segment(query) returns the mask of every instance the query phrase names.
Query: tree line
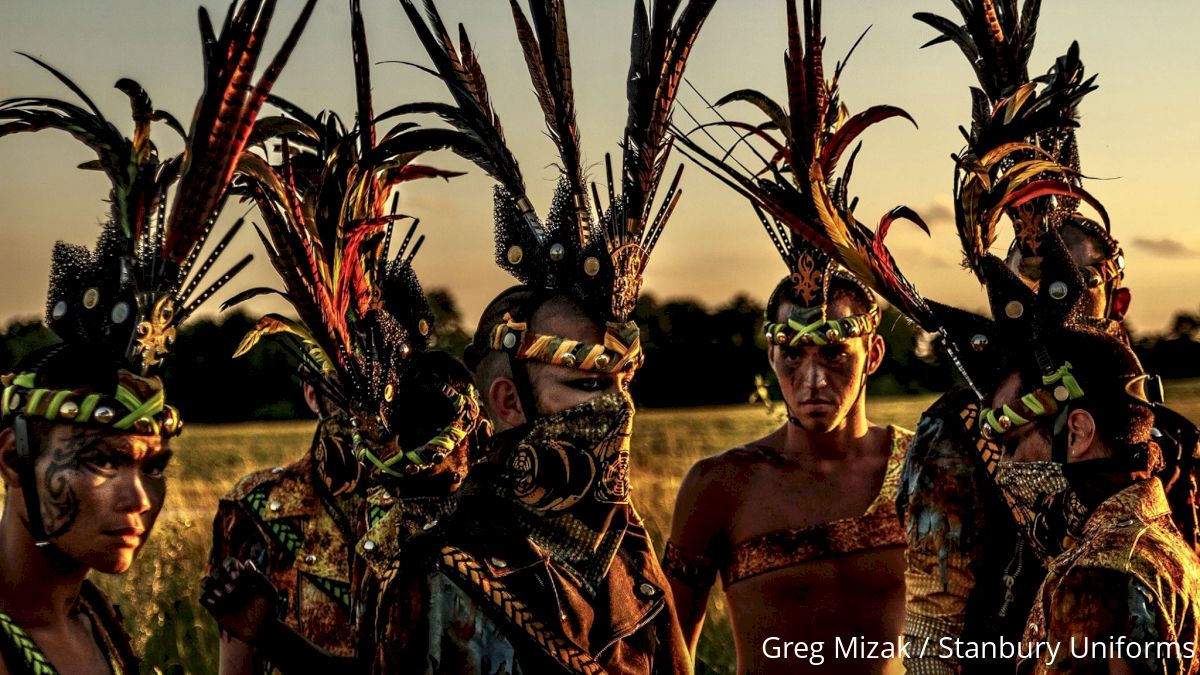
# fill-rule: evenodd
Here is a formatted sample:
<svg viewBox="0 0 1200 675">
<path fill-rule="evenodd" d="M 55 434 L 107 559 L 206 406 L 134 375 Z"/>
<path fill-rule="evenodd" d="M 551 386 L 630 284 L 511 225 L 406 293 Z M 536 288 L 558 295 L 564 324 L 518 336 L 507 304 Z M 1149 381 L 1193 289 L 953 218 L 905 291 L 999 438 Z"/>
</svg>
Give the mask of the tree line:
<svg viewBox="0 0 1200 675">
<path fill-rule="evenodd" d="M 634 316 L 641 327 L 646 363 L 633 381 L 632 392 L 638 406 L 650 408 L 745 404 L 763 387 L 778 401 L 778 388 L 770 374 L 762 331 L 764 307 L 760 302 L 742 294 L 713 309 L 691 300 L 660 301 L 652 294 L 642 294 Z M 214 318 L 194 321 L 180 330 L 174 350 L 188 358 L 168 359 L 163 375 L 172 401 L 192 422 L 222 422 L 309 417 L 296 376 L 296 362 L 288 351 L 269 338 L 241 359 L 230 358 L 242 338 L 253 328 L 254 320 L 244 313 L 230 312 Z M 945 391 L 958 381 L 952 366 L 933 338 L 887 307 L 879 330 L 889 347 L 883 365 L 869 381 L 869 394 L 883 396 Z M 1168 378 L 1200 377 L 1200 313 L 1178 312 L 1167 331 L 1161 334 L 1135 335 L 1134 344 L 1147 369 Z M 9 372 L 23 356 L 57 340 L 38 320 L 30 318 L 10 321 L 0 334 L 0 372 Z M 434 346 L 460 357 L 471 339 L 452 294 L 438 288 L 428 294 L 435 316 Z"/>
</svg>

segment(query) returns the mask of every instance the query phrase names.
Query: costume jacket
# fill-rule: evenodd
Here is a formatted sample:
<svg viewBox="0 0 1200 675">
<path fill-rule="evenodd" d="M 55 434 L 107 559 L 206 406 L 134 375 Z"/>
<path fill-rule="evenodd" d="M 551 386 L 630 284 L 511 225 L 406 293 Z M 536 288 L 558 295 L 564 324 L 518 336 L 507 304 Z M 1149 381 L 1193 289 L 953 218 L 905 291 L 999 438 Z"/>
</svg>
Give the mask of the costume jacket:
<svg viewBox="0 0 1200 675">
<path fill-rule="evenodd" d="M 283 623 L 316 646 L 338 657 L 354 657 L 357 648 L 356 617 L 352 587 L 352 549 L 357 520 L 363 518 L 364 501 L 354 489 L 336 495 L 321 466 L 334 436 L 340 436 L 332 423 L 321 423 L 312 450 L 293 464 L 261 471 L 245 476 L 220 501 L 213 527 L 213 545 L 209 560 L 210 567 L 219 565 L 228 557 L 253 562 L 277 590 Z M 271 672 L 269 663 L 258 663 L 259 672 Z"/>
<path fill-rule="evenodd" d="M 1034 595 L 1045 573 L 1038 557 L 1025 545 L 1009 508 L 987 472 L 975 421 L 980 406 L 972 390 L 962 387 L 946 393 L 922 415 L 905 465 L 897 498 L 897 507 L 906 525 L 907 540 L 906 565 L 907 598 L 904 637 L 911 645 L 939 645 L 943 637 L 977 643 L 1019 640 Z M 926 649 L 923 655 L 917 650 L 905 663 L 908 672 L 920 675 L 962 672 L 983 673 L 1011 673 L 1014 665 L 1012 659 L 980 660 L 962 664 L 944 657 L 942 650 Z"/>
<path fill-rule="evenodd" d="M 1127 661 L 1137 673 L 1200 673 L 1200 561 L 1176 528 L 1159 478 L 1137 481 L 1095 507 L 1076 543 L 1053 561 L 1027 621 L 1024 643 L 1061 645 L 1056 654 L 1044 652 L 1019 662 L 1019 673 L 1107 672 L 1107 656 L 1113 654 Z M 1109 647 L 1107 654 L 1100 654 L 1098 644 Z"/>
</svg>

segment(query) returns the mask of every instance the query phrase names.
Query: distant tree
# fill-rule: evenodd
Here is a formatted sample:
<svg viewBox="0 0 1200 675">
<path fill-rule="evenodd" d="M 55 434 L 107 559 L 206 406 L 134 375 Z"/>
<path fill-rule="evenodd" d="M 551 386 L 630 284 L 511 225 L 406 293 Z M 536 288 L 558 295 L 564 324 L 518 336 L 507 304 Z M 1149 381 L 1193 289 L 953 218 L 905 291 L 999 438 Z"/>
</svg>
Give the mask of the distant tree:
<svg viewBox="0 0 1200 675">
<path fill-rule="evenodd" d="M 187 421 L 206 422 L 301 418 L 313 416 L 303 399 L 302 388 L 296 375 L 298 362 L 284 345 L 284 338 L 268 338 L 261 341 L 247 354 L 236 359 L 232 357 L 243 338 L 255 325 L 255 321 L 243 312 L 226 313 L 216 320 L 204 319 L 187 324 L 180 332 L 172 356 L 168 357 L 163 375 L 172 404 L 178 406 Z"/>
<path fill-rule="evenodd" d="M 42 323 L 40 319 L 30 317 L 12 319 L 0 334 L 0 373 L 10 372 L 24 357 L 40 349 L 59 342 L 58 338 Z"/>
<path fill-rule="evenodd" d="M 454 297 L 448 289 L 442 288 L 436 288 L 427 292 L 426 296 L 434 315 L 434 338 L 431 345 L 437 349 L 447 352 L 461 359 L 466 346 L 470 343 L 471 337 L 463 327 L 463 320 Z"/>
</svg>

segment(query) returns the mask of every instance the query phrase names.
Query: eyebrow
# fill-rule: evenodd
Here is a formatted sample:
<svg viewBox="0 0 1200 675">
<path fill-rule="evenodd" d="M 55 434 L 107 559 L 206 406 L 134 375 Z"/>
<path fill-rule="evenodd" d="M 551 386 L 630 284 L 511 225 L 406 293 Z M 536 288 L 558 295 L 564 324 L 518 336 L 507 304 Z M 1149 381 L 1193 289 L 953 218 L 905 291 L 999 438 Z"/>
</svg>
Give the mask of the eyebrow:
<svg viewBox="0 0 1200 675">
<path fill-rule="evenodd" d="M 113 440 L 102 436 L 94 440 L 85 447 L 89 447 L 106 452 L 118 455 L 133 461 L 155 460 L 161 457 L 169 459 L 174 455 L 173 451 L 169 446 L 163 445 L 156 450 L 150 449 L 144 444 L 132 444 Z"/>
</svg>

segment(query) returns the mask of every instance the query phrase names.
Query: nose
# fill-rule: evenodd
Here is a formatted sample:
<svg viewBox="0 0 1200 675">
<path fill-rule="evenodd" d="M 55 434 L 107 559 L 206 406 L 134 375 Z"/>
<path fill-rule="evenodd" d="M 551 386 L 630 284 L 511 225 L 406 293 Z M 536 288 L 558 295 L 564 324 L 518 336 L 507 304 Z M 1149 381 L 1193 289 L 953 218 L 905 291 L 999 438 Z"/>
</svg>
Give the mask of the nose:
<svg viewBox="0 0 1200 675">
<path fill-rule="evenodd" d="M 150 510 L 151 504 L 149 496 L 144 484 L 140 471 L 131 468 L 127 472 L 127 478 L 123 481 L 117 506 L 120 512 L 125 513 L 141 514 Z"/>
<path fill-rule="evenodd" d="M 816 391 L 824 388 L 828 386 L 828 381 L 823 368 L 818 364 L 816 359 L 807 359 L 803 366 L 802 375 L 802 382 L 812 391 Z"/>
</svg>

